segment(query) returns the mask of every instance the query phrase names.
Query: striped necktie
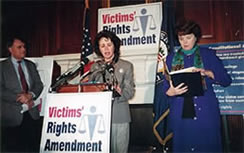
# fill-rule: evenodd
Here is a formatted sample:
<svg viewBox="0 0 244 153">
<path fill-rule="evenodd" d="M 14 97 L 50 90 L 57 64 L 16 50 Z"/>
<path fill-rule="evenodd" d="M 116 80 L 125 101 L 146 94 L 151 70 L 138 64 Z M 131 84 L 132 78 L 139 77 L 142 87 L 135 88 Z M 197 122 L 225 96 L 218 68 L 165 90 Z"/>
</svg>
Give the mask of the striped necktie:
<svg viewBox="0 0 244 153">
<path fill-rule="evenodd" d="M 26 94 L 28 90 L 28 85 L 26 79 L 21 65 L 21 61 L 18 61 L 18 70 L 19 74 L 22 87 L 23 90 Z"/>
</svg>

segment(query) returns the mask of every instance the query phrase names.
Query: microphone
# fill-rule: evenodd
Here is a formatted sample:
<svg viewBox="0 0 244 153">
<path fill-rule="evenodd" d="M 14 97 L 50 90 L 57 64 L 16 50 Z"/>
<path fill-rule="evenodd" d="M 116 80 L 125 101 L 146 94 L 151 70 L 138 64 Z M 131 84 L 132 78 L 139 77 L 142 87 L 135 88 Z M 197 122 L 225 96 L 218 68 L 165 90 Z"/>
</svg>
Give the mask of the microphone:
<svg viewBox="0 0 244 153">
<path fill-rule="evenodd" d="M 56 80 L 51 86 L 52 89 L 54 89 L 59 86 L 63 84 L 70 78 L 74 75 L 89 62 L 89 59 L 87 58 L 83 58 L 79 63 L 75 64 L 76 65 L 66 71 L 56 79 Z"/>
<path fill-rule="evenodd" d="M 81 61 L 71 68 L 69 69 L 60 76 L 62 79 L 62 76 L 72 75 L 73 73 L 82 68 L 87 64 L 88 64 L 89 61 L 96 61 L 96 59 L 94 55 L 95 54 L 91 54 L 83 58 L 81 58 Z"/>
<path fill-rule="evenodd" d="M 114 73 L 114 68 L 112 64 L 107 64 L 106 69 L 109 73 L 113 75 Z"/>
<path fill-rule="evenodd" d="M 106 65 L 103 63 L 99 61 L 96 63 L 98 63 L 94 68 L 94 70 L 90 73 L 94 73 L 103 72 L 104 73 L 106 69 Z"/>
<path fill-rule="evenodd" d="M 80 65 L 85 66 L 90 60 L 86 57 L 87 58 L 82 58 L 82 59 L 80 63 Z"/>
<path fill-rule="evenodd" d="M 73 67 L 69 69 L 57 78 L 56 80 L 59 80 L 65 77 L 73 75 L 73 74 L 86 65 L 89 61 L 89 59 L 88 58 L 84 58 L 78 63 L 74 65 L 76 66 L 73 66 Z"/>
<path fill-rule="evenodd" d="M 118 94 L 118 91 L 114 88 L 118 85 L 118 81 L 115 75 L 114 74 L 114 68 L 113 64 L 107 64 L 106 66 L 106 70 L 110 73 L 111 77 L 111 79 L 108 85 L 109 90 L 111 90 L 113 95 L 113 97 L 119 97 L 121 96 L 119 92 Z"/>
</svg>

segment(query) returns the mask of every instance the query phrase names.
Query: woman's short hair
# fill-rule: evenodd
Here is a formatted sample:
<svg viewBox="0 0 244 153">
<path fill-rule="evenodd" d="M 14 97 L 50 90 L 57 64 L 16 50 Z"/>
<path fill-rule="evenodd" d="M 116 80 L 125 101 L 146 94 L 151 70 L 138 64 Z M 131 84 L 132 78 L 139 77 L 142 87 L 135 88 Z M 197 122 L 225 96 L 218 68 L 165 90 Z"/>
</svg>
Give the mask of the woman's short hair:
<svg viewBox="0 0 244 153">
<path fill-rule="evenodd" d="M 184 35 L 193 33 L 197 39 L 197 43 L 198 42 L 202 35 L 200 26 L 195 22 L 191 20 L 181 19 L 183 20 L 179 20 L 176 25 L 175 31 L 178 38 L 178 35 Z"/>
<path fill-rule="evenodd" d="M 96 36 L 94 42 L 94 50 L 97 55 L 101 57 L 103 57 L 102 53 L 100 51 L 99 46 L 99 42 L 102 37 L 109 38 L 112 42 L 114 45 L 115 50 L 114 51 L 114 56 L 113 61 L 116 63 L 118 61 L 120 54 L 120 49 L 121 41 L 119 37 L 117 36 L 116 35 L 116 34 L 110 31 L 106 30 L 103 30 L 99 32 Z"/>
</svg>

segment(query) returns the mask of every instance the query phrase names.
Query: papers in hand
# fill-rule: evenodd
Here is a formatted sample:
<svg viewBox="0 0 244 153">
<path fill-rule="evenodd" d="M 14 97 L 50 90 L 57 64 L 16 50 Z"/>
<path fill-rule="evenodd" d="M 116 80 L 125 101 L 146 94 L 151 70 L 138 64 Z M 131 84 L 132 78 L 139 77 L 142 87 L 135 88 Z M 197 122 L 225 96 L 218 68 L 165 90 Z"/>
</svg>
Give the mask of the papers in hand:
<svg viewBox="0 0 244 153">
<path fill-rule="evenodd" d="M 196 68 L 194 67 L 188 67 L 190 68 L 185 68 L 180 70 L 169 72 L 170 75 L 181 73 L 190 72 L 194 72 L 192 71 Z"/>
<path fill-rule="evenodd" d="M 188 90 L 187 92 L 179 96 L 191 96 L 189 97 L 196 96 L 202 96 L 204 92 L 203 90 L 202 79 L 200 72 L 193 72 L 193 69 L 196 67 L 189 67 L 191 68 L 181 69 L 183 70 L 174 71 L 169 73 L 174 87 L 178 86 L 179 84 L 184 83 L 186 87 L 187 85 Z"/>
</svg>

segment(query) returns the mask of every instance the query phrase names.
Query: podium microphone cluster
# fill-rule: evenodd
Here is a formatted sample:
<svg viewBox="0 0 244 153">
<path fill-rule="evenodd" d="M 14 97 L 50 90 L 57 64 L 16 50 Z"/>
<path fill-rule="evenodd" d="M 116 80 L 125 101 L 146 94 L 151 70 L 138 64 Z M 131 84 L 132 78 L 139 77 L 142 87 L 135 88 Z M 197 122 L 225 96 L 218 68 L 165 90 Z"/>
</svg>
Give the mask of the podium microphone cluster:
<svg viewBox="0 0 244 153">
<path fill-rule="evenodd" d="M 77 74 L 78 71 L 79 73 L 79 70 L 83 68 L 89 61 L 89 59 L 88 58 L 84 58 L 78 63 L 74 65 L 76 66 L 73 66 L 73 67 L 69 69 L 57 78 L 55 82 L 51 85 L 51 90 L 55 89 L 59 86 L 62 85 L 68 80 Z"/>
<path fill-rule="evenodd" d="M 88 58 L 84 58 L 80 61 L 82 62 L 77 63 L 76 65 L 69 69 L 60 76 L 57 78 L 57 80 L 62 79 L 64 77 L 71 76 L 77 72 L 79 70 L 85 66 L 89 61 L 89 59 Z"/>
</svg>

